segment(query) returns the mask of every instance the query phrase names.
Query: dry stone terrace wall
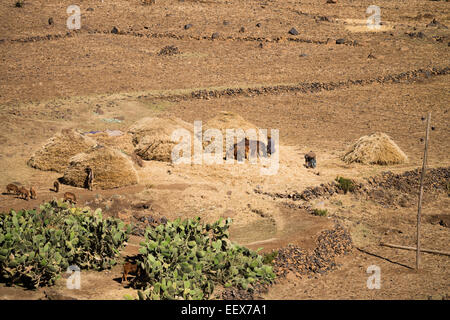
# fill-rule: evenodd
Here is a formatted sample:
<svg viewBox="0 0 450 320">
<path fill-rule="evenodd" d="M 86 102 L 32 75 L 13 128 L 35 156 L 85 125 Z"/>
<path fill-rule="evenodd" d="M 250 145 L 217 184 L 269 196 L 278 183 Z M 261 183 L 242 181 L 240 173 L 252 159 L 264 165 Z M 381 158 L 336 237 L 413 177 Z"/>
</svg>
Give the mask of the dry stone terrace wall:
<svg viewBox="0 0 450 320">
<path fill-rule="evenodd" d="M 417 195 L 419 185 L 421 169 L 409 171 L 399 174 L 395 174 L 390 171 L 386 171 L 377 176 L 366 178 L 364 182 L 358 183 L 354 183 L 354 193 L 360 196 L 366 196 L 375 201 L 381 197 L 377 196 L 381 191 L 384 195 L 390 192 L 395 192 L 410 195 Z M 285 193 L 272 193 L 263 191 L 259 188 L 254 189 L 255 193 L 269 196 L 275 198 L 288 199 L 294 201 L 307 201 L 320 198 L 328 198 L 336 194 L 343 194 L 344 192 L 335 180 L 329 183 L 314 187 L 309 187 L 301 192 Z M 449 192 L 450 182 L 450 167 L 444 168 L 431 168 L 426 171 L 424 183 L 424 191 L 428 193 L 441 192 Z M 395 206 L 395 203 L 390 204 Z"/>
</svg>

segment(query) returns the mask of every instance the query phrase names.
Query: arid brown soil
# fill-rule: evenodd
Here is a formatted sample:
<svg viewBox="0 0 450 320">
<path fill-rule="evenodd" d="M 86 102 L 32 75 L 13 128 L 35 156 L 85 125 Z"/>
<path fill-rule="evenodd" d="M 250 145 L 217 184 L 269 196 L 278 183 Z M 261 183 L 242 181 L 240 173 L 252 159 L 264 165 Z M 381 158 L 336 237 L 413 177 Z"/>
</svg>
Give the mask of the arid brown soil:
<svg viewBox="0 0 450 320">
<path fill-rule="evenodd" d="M 440 299 L 450 296 L 449 256 L 422 253 L 422 270 L 415 271 L 415 252 L 383 247 L 380 242 L 415 246 L 418 182 L 418 170 L 422 165 L 426 114 L 432 112 L 428 164 L 424 206 L 422 212 L 422 248 L 448 251 L 450 206 L 448 169 L 450 165 L 449 91 L 450 75 L 450 6 L 446 1 L 379 1 L 382 25 L 378 31 L 369 31 L 366 26 L 368 1 L 339 0 L 336 4 L 313 0 L 297 2 L 282 0 L 223 1 L 169 0 L 145 7 L 140 0 L 108 1 L 86 0 L 81 3 L 81 30 L 71 31 L 66 27 L 68 1 L 25 1 L 23 8 L 16 8 L 13 1 L 2 1 L 0 5 L 0 170 L 0 212 L 35 207 L 68 191 L 76 193 L 80 206 L 101 207 L 105 214 L 136 224 L 135 233 L 123 254 L 124 258 L 137 252 L 142 229 L 151 217 L 155 220 L 200 216 L 205 222 L 224 217 L 233 217 L 231 240 L 265 252 L 295 248 L 300 252 L 313 252 L 320 244 L 319 235 L 333 229 L 336 221 L 348 230 L 354 247 L 348 253 L 333 256 L 335 267 L 325 273 L 311 272 L 303 274 L 294 268 L 272 286 L 253 298 L 278 299 Z M 275 176 L 262 176 L 257 165 L 176 165 L 155 161 L 144 161 L 143 167 L 137 167 L 139 184 L 132 187 L 94 191 L 62 185 L 59 194 L 50 190 L 61 174 L 41 171 L 27 166 L 27 160 L 44 142 L 62 129 L 73 128 L 82 131 L 125 130 L 138 119 L 150 116 L 176 116 L 192 124 L 196 119 L 205 122 L 224 110 L 234 112 L 261 128 L 280 129 L 280 168 Z M 63 278 L 55 287 L 29 291 L 0 285 L 0 299 L 122 299 L 124 294 L 136 295 L 134 291 L 120 282 L 121 266 L 102 272 L 83 271 L 82 290 L 66 290 Z M 378 131 L 388 134 L 408 156 L 409 163 L 385 167 L 343 163 L 340 158 L 348 146 L 360 137 Z M 348 194 L 324 191 L 322 186 L 330 186 L 337 176 L 353 179 L 368 189 Z M 38 197 L 27 201 L 4 193 L 10 182 L 36 188 Z M 370 290 L 366 286 L 370 264 L 381 268 L 381 289 Z M 312 149 L 319 156 L 317 169 L 305 169 L 303 155 Z M 314 216 L 313 209 L 327 210 L 327 216 Z M 288 33 L 293 27 L 298 35 Z"/>
</svg>

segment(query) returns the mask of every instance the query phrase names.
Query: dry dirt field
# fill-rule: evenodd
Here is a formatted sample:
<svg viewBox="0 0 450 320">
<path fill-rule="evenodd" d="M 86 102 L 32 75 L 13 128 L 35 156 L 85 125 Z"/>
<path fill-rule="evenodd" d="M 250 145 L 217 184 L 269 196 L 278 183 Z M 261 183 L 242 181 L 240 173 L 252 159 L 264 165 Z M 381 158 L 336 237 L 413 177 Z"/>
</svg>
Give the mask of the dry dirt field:
<svg viewBox="0 0 450 320">
<path fill-rule="evenodd" d="M 422 248 L 449 252 L 450 242 L 449 152 L 450 144 L 450 4 L 446 1 L 400 0 L 339 0 L 334 4 L 321 0 L 294 1 L 290 0 L 157 0 L 155 5 L 143 5 L 141 0 L 83 0 L 78 3 L 81 9 L 81 30 L 71 31 L 66 27 L 67 8 L 73 1 L 25 0 L 22 8 L 15 7 L 16 0 L 0 2 L 0 187 L 15 182 L 37 188 L 38 199 L 26 201 L 10 195 L 0 194 L 0 212 L 34 207 L 57 196 L 49 188 L 61 174 L 30 168 L 26 162 L 47 139 L 66 128 L 84 131 L 123 130 L 144 117 L 177 117 L 190 123 L 196 120 L 207 121 L 222 111 L 234 112 L 261 128 L 278 129 L 280 134 L 280 167 L 277 175 L 263 176 L 255 165 L 174 165 L 166 162 L 148 161 L 138 170 L 139 184 L 131 187 L 94 191 L 63 185 L 62 190 L 77 193 L 80 204 L 103 208 L 104 213 L 132 222 L 145 215 L 170 218 L 199 216 L 206 221 L 214 221 L 221 217 L 233 217 L 231 239 L 254 249 L 263 246 L 263 252 L 285 248 L 290 244 L 306 249 L 314 249 L 318 235 L 338 222 L 350 230 L 353 243 L 352 252 L 336 257 L 337 267 L 326 273 L 299 274 L 292 270 L 255 299 L 443 299 L 450 298 L 450 256 L 422 253 L 422 270 L 415 270 L 415 252 L 379 246 L 382 242 L 415 247 L 418 181 L 402 180 L 406 188 L 399 190 L 373 181 L 382 191 L 353 193 L 299 200 L 289 196 L 331 182 L 339 175 L 363 183 L 387 170 L 400 175 L 422 167 L 426 114 L 432 112 L 428 167 L 434 169 L 426 187 L 422 217 Z M 84 272 L 82 290 L 66 290 L 62 282 L 53 287 L 31 291 L 0 285 L 0 299 L 44 299 L 49 296 L 82 299 L 123 299 L 124 294 L 136 294 L 120 282 L 121 268 L 117 267 L 103 272 Z M 348 146 L 362 136 L 381 131 L 389 135 L 409 157 L 407 164 L 386 166 L 343 163 L 341 157 Z M 379 30 L 368 30 L 366 9 L 373 4 L 380 6 L 382 24 Z M 381 268 L 381 289 L 369 290 L 366 285 L 370 264 Z M 317 169 L 305 169 L 303 155 L 310 150 L 317 152 Z M 140 237 L 133 236 L 123 255 L 136 254 Z M 327 208 L 328 216 L 314 216 L 308 208 Z M 175 46 L 179 51 L 172 55 L 158 54 L 165 46 Z M 288 34 L 292 27 L 298 31 L 297 35 Z"/>
</svg>

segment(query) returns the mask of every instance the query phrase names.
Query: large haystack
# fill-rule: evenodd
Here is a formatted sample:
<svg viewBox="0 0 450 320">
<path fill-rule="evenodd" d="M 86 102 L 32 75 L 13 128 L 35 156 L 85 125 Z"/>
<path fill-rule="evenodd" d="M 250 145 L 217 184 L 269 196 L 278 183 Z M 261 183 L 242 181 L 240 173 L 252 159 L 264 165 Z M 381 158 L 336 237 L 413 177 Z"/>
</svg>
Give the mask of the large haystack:
<svg viewBox="0 0 450 320">
<path fill-rule="evenodd" d="M 220 111 L 218 115 L 213 118 L 209 120 L 204 124 L 203 129 L 211 129 L 209 128 L 219 129 L 225 137 L 225 129 L 241 129 L 245 130 L 252 129 L 258 130 L 258 127 L 251 123 L 247 121 L 239 115 L 232 112 L 224 111 Z"/>
<path fill-rule="evenodd" d="M 87 177 L 86 168 L 89 167 L 93 170 L 94 177 L 93 186 L 94 189 L 108 189 L 138 184 L 138 177 L 131 160 L 120 151 L 107 147 L 100 146 L 85 153 L 78 154 L 70 159 L 70 164 L 63 174 L 62 183 L 82 188 L 86 187 L 86 181 Z"/>
<path fill-rule="evenodd" d="M 368 136 L 364 136 L 357 140 L 347 151 L 343 157 L 342 160 L 348 163 L 358 162 L 364 164 L 377 164 L 382 165 L 399 164 L 407 162 L 407 156 L 387 134 L 378 132 Z"/>
<path fill-rule="evenodd" d="M 148 117 L 140 120 L 130 127 L 128 132 L 134 136 L 132 140 L 135 147 L 135 153 L 145 160 L 154 160 L 170 162 L 171 160 L 171 153 L 175 145 L 178 144 L 178 141 L 173 141 L 171 137 L 173 132 L 178 129 L 187 129 L 192 135 L 193 129 L 193 125 L 177 118 L 168 118 Z"/>
<path fill-rule="evenodd" d="M 35 153 L 28 161 L 28 165 L 35 168 L 47 171 L 54 171 L 63 173 L 69 164 L 69 159 L 80 152 L 85 152 L 96 145 L 96 141 L 73 130 L 62 130 L 62 131 L 50 139 L 38 150 Z"/>
<path fill-rule="evenodd" d="M 118 130 L 111 131 L 106 129 L 106 131 L 98 132 L 86 135 L 93 139 L 99 143 L 99 144 L 113 148 L 123 152 L 129 155 L 133 155 L 134 147 L 132 142 L 132 138 L 133 138 L 131 134 L 122 132 Z"/>
<path fill-rule="evenodd" d="M 226 138 L 226 129 L 232 129 L 236 130 L 241 129 L 243 130 L 245 135 L 246 130 L 253 129 L 255 130 L 258 136 L 258 127 L 251 123 L 247 121 L 239 115 L 232 112 L 225 111 L 221 111 L 218 115 L 211 119 L 206 122 L 203 126 L 203 131 L 210 129 L 217 129 L 222 132 L 223 140 L 223 149 L 224 155 L 227 151 Z M 210 143 L 204 141 L 203 146 L 205 147 Z M 269 130 L 266 134 L 270 134 Z"/>
</svg>

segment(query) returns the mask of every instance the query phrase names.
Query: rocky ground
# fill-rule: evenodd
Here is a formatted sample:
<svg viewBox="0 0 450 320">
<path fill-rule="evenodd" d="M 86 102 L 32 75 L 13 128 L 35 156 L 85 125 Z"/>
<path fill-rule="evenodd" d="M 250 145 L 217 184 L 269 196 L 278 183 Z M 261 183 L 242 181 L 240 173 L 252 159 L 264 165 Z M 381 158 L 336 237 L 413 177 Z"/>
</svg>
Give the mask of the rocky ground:
<svg viewBox="0 0 450 320">
<path fill-rule="evenodd" d="M 233 217 L 232 240 L 267 253 L 278 250 L 280 259 L 274 262 L 283 276 L 271 287 L 251 296 L 228 292 L 223 297 L 278 299 L 410 299 L 446 298 L 449 293 L 449 261 L 447 256 L 423 254 L 423 270 L 414 270 L 415 252 L 379 246 L 380 242 L 414 246 L 417 206 L 418 170 L 422 165 L 426 113 L 432 112 L 430 142 L 423 208 L 423 248 L 448 251 L 450 206 L 448 194 L 449 140 L 449 43 L 450 9 L 446 1 L 379 1 L 382 23 L 379 30 L 367 30 L 369 1 L 340 0 L 333 4 L 326 1 L 232 1 L 157 0 L 155 5 L 143 5 L 141 1 L 108 1 L 86 0 L 81 3 L 81 30 L 67 30 L 69 1 L 24 1 L 23 7 L 15 7 L 15 1 L 2 1 L 0 7 L 0 93 L 0 186 L 13 182 L 37 189 L 38 199 L 26 201 L 10 195 L 0 194 L 0 212 L 36 207 L 42 202 L 63 196 L 49 190 L 59 173 L 40 171 L 27 166 L 28 159 L 45 141 L 61 130 L 71 128 L 83 131 L 124 130 L 142 117 L 159 116 L 178 117 L 190 123 L 209 120 L 223 110 L 237 113 L 260 128 L 280 129 L 280 167 L 276 176 L 261 176 L 258 168 L 248 164 L 232 167 L 176 165 L 148 160 L 137 166 L 139 185 L 124 188 L 90 191 L 63 185 L 62 190 L 76 193 L 81 206 L 101 207 L 104 213 L 136 224 L 133 237 L 122 258 L 136 254 L 144 227 L 169 219 L 199 216 L 206 222 L 225 217 Z M 34 292 L 0 286 L 0 299 L 67 297 L 82 299 L 120 299 L 134 291 L 119 281 L 121 272 L 119 267 L 101 273 L 85 272 L 82 291 L 68 293 L 63 284 Z M 408 156 L 409 163 L 385 167 L 343 163 L 341 157 L 348 146 L 360 137 L 379 131 L 387 133 Z M 381 290 L 369 290 L 366 285 L 369 265 L 378 265 L 383 273 Z M 334 253 L 334 236 L 348 244 L 347 233 L 333 228 L 337 220 L 351 237 L 353 249 L 338 255 L 347 245 Z M 303 155 L 311 149 L 318 155 L 318 168 L 311 170 L 303 167 Z M 356 192 L 344 193 L 335 182 L 337 176 L 354 180 Z M 335 268 L 324 273 L 314 272 L 316 267 L 335 263 Z M 332 238 L 318 240 L 323 232 Z"/>
</svg>

